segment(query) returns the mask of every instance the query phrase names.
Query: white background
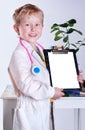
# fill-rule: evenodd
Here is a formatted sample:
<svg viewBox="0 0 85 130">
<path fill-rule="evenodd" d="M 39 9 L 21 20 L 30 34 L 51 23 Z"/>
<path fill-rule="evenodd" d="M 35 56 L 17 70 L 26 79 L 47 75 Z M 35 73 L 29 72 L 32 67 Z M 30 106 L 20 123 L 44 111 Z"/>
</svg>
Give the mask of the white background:
<svg viewBox="0 0 85 130">
<path fill-rule="evenodd" d="M 51 27 L 53 23 L 57 22 L 58 23 L 62 23 L 72 18 L 74 18 L 78 21 L 77 22 L 76 28 L 80 30 L 85 34 L 85 18 L 84 14 L 85 10 L 85 4 L 84 0 L 68 0 L 56 0 L 52 1 L 46 0 L 6 0 L 8 1 L 5 0 L 1 1 L 0 2 L 0 90 L 1 88 L 0 94 L 1 94 L 3 90 L 6 86 L 8 84 L 10 84 L 9 75 L 8 77 L 7 69 L 10 59 L 12 53 L 17 44 L 18 39 L 16 34 L 13 29 L 13 24 L 12 15 L 15 9 L 24 4 L 29 3 L 35 4 L 41 8 L 44 12 L 45 16 L 44 28 L 42 37 L 39 39 L 40 43 L 45 44 L 43 45 L 49 46 L 49 44 L 55 44 L 53 40 L 53 34 L 50 33 L 50 27 Z M 83 74 L 85 78 L 85 62 L 84 58 L 85 52 L 85 46 L 83 49 L 82 47 L 78 54 L 78 61 L 80 69 L 83 69 L 84 74 Z M 79 37 L 73 36 L 72 39 L 74 41 L 76 41 L 81 39 L 82 38 L 80 35 L 76 35 Z M 76 39 L 77 38 L 79 39 Z"/>
<path fill-rule="evenodd" d="M 0 0 L 0 96 L 7 85 L 8 84 L 10 84 L 10 81 L 7 70 L 11 55 L 13 51 L 17 44 L 17 35 L 14 31 L 12 25 L 13 27 L 13 24 L 12 15 L 15 9 L 24 4 L 29 3 L 35 4 L 41 8 L 44 12 L 45 16 L 44 28 L 42 38 L 39 39 L 40 43 L 44 44 L 47 47 L 52 44 L 55 44 L 53 40 L 53 34 L 50 33 L 50 27 L 51 27 L 53 23 L 57 22 L 58 23 L 62 23 L 72 18 L 74 18 L 78 21 L 77 22 L 76 28 L 82 31 L 84 34 L 85 36 L 85 0 Z M 85 48 L 81 48 L 78 54 L 78 61 L 80 69 L 83 69 L 83 74 L 85 78 L 85 62 L 84 58 L 85 54 Z M 81 38 L 78 34 L 78 37 L 74 36 L 72 38 L 73 41 L 80 40 Z M 77 39 L 78 38 L 80 39 Z"/>
</svg>

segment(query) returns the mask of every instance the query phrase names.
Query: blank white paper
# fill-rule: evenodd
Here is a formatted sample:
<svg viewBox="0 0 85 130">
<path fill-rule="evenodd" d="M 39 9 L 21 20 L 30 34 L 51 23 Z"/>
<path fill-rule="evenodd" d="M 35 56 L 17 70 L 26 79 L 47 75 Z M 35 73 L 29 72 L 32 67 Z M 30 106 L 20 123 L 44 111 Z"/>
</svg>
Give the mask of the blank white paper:
<svg viewBox="0 0 85 130">
<path fill-rule="evenodd" d="M 75 63 L 74 59 L 73 52 L 69 52 L 65 54 L 56 54 L 55 52 L 55 54 L 52 52 L 48 52 L 49 61 L 51 76 L 52 83 L 53 87 L 57 87 L 65 89 L 69 89 L 73 88 L 72 89 L 76 88 L 80 88 L 77 78 L 77 75 Z"/>
</svg>

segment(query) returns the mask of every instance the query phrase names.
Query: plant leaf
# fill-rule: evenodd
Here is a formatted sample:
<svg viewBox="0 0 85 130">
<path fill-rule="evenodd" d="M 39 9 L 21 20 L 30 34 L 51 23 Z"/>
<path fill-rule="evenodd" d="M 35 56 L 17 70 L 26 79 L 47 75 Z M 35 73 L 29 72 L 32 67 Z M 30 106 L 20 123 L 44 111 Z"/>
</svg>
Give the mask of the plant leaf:
<svg viewBox="0 0 85 130">
<path fill-rule="evenodd" d="M 66 43 L 68 40 L 68 34 L 65 38 L 64 36 L 63 42 Z"/>
<path fill-rule="evenodd" d="M 71 19 L 67 22 L 70 23 L 76 23 L 76 20 L 75 19 Z"/>
<path fill-rule="evenodd" d="M 75 43 L 75 44 L 79 44 L 83 41 L 80 40 Z"/>
<path fill-rule="evenodd" d="M 68 27 L 68 24 L 66 23 L 58 25 L 61 27 Z"/>
<path fill-rule="evenodd" d="M 56 37 L 63 32 L 60 30 L 58 30 L 55 34 Z"/>
<path fill-rule="evenodd" d="M 71 27 L 75 25 L 74 24 L 76 23 L 76 20 L 74 19 L 72 19 L 68 21 L 68 25 Z"/>
<path fill-rule="evenodd" d="M 83 35 L 82 32 L 76 29 L 72 28 L 70 28 L 67 32 L 67 34 L 72 33 L 74 31 L 81 35 Z"/>
<path fill-rule="evenodd" d="M 61 36 L 55 36 L 54 40 L 57 41 L 61 39 L 63 37 Z"/>
<path fill-rule="evenodd" d="M 85 43 L 83 43 L 79 46 L 85 46 Z"/>
<path fill-rule="evenodd" d="M 64 47 L 66 49 L 71 49 L 69 47 L 69 43 L 66 43 Z"/>
<path fill-rule="evenodd" d="M 53 28 L 51 31 L 51 33 L 55 31 L 59 30 L 59 28 Z"/>
<path fill-rule="evenodd" d="M 55 29 L 54 28 L 58 27 L 58 24 L 54 23 L 51 27 L 51 29 Z"/>
<path fill-rule="evenodd" d="M 74 30 L 75 29 L 71 28 L 69 30 L 68 28 L 67 34 L 69 34 L 73 32 Z"/>
<path fill-rule="evenodd" d="M 76 54 L 79 50 L 79 49 L 78 47 L 76 50 L 75 48 Z"/>
<path fill-rule="evenodd" d="M 81 31 L 74 29 L 73 30 L 81 35 L 83 35 L 83 33 Z"/>
<path fill-rule="evenodd" d="M 76 45 L 72 43 L 71 45 L 76 48 L 78 47 Z"/>
</svg>

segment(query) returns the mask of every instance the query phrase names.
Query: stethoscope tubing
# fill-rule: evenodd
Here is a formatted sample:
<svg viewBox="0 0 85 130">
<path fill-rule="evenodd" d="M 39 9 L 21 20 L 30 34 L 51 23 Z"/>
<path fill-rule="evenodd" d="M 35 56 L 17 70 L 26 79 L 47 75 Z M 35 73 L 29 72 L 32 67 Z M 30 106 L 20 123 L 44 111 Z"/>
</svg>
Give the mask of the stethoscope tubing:
<svg viewBox="0 0 85 130">
<path fill-rule="evenodd" d="M 21 45 L 26 51 L 30 60 L 31 64 L 33 64 L 33 60 L 29 51 L 25 45 L 23 43 L 21 39 L 20 38 L 20 43 Z"/>
<path fill-rule="evenodd" d="M 20 37 L 20 42 L 21 46 L 25 49 L 27 53 L 31 63 L 32 65 L 34 63 L 31 55 L 29 51 L 25 45 L 23 43 L 21 38 Z M 44 49 L 44 47 L 38 43 L 37 44 L 43 51 Z"/>
</svg>

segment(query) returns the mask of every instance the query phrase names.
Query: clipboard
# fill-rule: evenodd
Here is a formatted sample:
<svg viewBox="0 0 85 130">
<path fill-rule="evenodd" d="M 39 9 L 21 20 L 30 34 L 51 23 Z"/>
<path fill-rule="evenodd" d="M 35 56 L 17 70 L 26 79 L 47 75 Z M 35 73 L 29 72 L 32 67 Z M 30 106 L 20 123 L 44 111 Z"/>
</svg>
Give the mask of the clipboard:
<svg viewBox="0 0 85 130">
<path fill-rule="evenodd" d="M 76 55 L 76 51 L 72 49 L 68 50 L 64 50 L 62 46 L 62 49 L 59 48 L 59 50 L 54 48 L 52 49 L 46 49 L 45 48 L 44 53 L 46 64 L 46 66 L 49 72 L 50 79 L 50 83 L 52 87 L 64 88 L 63 89 L 64 91 L 73 90 L 71 91 L 75 90 L 79 90 L 80 92 L 81 88 L 81 84 L 78 82 L 77 77 L 77 76 L 79 73 L 78 65 Z"/>
</svg>

